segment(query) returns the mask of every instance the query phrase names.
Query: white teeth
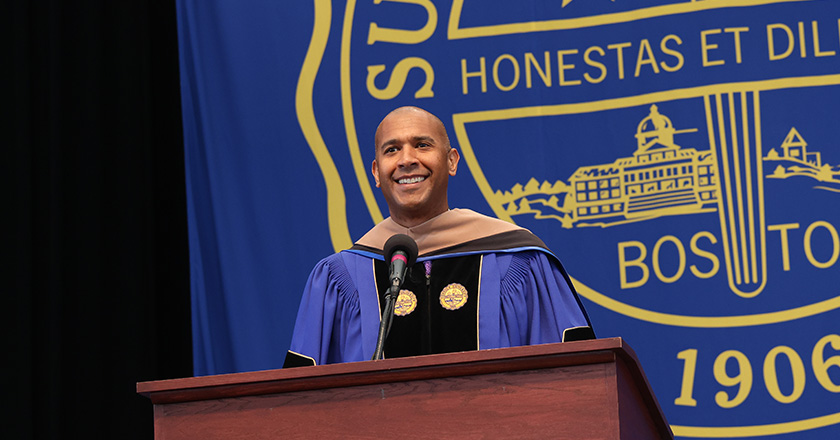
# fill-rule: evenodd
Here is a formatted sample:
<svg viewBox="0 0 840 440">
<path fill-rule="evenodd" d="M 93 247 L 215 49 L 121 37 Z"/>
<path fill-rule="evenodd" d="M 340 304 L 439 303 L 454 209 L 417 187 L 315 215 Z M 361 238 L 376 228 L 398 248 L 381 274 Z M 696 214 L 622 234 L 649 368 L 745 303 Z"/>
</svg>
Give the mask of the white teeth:
<svg viewBox="0 0 840 440">
<path fill-rule="evenodd" d="M 400 179 L 399 178 L 398 183 L 403 184 L 407 184 L 420 182 L 425 180 L 425 177 L 414 177 L 412 178 L 406 178 Z"/>
</svg>

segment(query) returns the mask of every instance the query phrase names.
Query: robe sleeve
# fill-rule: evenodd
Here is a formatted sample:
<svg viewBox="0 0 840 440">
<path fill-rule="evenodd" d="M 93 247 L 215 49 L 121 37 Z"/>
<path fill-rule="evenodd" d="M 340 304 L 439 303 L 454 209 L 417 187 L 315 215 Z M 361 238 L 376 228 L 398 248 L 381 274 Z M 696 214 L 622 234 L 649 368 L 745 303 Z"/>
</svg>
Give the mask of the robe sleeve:
<svg viewBox="0 0 840 440">
<path fill-rule="evenodd" d="M 339 253 L 320 261 L 312 271 L 305 287 L 295 324 L 291 343 L 284 367 L 346 362 L 363 360 L 361 338 L 361 317 L 358 292 Z"/>
<path fill-rule="evenodd" d="M 564 270 L 559 262 L 543 252 L 535 251 L 528 251 L 506 255 L 510 260 L 509 266 L 501 281 L 500 292 L 500 331 L 504 333 L 510 346 L 528 345 L 594 338 L 588 317 Z"/>
</svg>

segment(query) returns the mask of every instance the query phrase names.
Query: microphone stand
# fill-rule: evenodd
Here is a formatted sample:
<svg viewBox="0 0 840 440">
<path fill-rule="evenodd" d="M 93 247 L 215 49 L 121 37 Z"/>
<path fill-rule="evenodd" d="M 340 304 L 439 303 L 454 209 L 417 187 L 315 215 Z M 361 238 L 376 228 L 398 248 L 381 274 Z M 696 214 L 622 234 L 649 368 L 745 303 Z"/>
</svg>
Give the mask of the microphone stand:
<svg viewBox="0 0 840 440">
<path fill-rule="evenodd" d="M 401 286 L 409 268 L 414 262 L 418 254 L 418 248 L 414 239 L 404 234 L 396 234 L 385 242 L 383 249 L 386 262 L 390 262 L 389 274 L 390 286 L 385 296 L 385 303 L 382 313 L 376 347 L 372 360 L 379 360 L 383 358 L 384 343 L 390 331 L 395 309 L 395 305 L 398 298 Z"/>
<path fill-rule="evenodd" d="M 377 340 L 376 348 L 372 360 L 379 360 L 383 358 L 384 343 L 390 331 L 392 321 L 393 321 L 396 300 L 399 294 L 400 283 L 399 280 L 394 280 L 394 282 L 385 296 L 385 303 L 382 314 Z"/>
</svg>

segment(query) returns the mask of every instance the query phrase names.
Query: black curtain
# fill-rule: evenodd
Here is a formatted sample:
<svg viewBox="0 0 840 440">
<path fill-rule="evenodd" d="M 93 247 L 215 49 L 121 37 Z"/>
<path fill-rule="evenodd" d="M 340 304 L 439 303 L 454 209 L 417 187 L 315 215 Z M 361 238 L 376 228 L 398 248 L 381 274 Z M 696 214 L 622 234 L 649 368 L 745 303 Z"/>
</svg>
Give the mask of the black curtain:
<svg viewBox="0 0 840 440">
<path fill-rule="evenodd" d="M 4 307 L 8 355 L 4 357 L 4 378 L 11 393 L 3 393 L 7 410 L 0 433 L 1 438 L 153 438 L 152 404 L 134 391 L 136 382 L 190 376 L 192 372 L 184 163 L 180 108 L 175 1 L 82 0 L 78 1 L 9 1 L 2 8 L 9 37 L 5 39 L 7 70 L 12 76 L 4 102 L 6 134 L 4 167 L 12 199 L 6 205 L 12 225 L 3 241 L 11 261 L 3 290 L 12 307 Z"/>
</svg>

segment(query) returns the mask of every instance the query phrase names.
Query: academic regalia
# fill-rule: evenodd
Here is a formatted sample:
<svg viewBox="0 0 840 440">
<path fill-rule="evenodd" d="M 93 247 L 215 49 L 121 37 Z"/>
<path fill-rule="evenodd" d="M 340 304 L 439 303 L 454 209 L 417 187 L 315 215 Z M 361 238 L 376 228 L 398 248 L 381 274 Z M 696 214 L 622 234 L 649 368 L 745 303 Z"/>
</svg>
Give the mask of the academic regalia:
<svg viewBox="0 0 840 440">
<path fill-rule="evenodd" d="M 389 218 L 377 225 L 351 248 L 326 258 L 316 265 L 307 282 L 284 367 L 369 360 L 374 353 L 388 276 L 388 268 L 381 251 L 385 241 L 395 234 L 407 234 L 416 240 L 419 250 L 417 261 L 409 270 L 402 288 L 390 334 L 384 348 L 385 358 L 517 346 L 595 338 L 588 318 L 560 262 L 537 237 L 523 228 L 464 209 L 453 209 L 413 228 L 404 228 Z"/>
</svg>

